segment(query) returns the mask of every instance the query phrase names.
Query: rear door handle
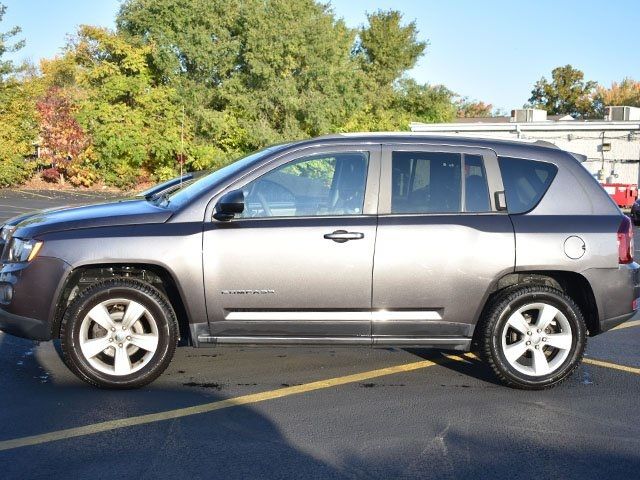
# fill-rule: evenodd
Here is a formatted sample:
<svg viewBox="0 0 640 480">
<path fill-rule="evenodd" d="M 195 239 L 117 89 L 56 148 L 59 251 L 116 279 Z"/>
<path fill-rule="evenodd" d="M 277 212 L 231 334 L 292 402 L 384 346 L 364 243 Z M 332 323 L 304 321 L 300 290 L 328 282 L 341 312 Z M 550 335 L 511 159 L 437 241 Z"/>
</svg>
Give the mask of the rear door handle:
<svg viewBox="0 0 640 480">
<path fill-rule="evenodd" d="M 324 238 L 327 239 L 332 240 L 338 243 L 342 243 L 346 242 L 350 240 L 356 240 L 364 238 L 364 234 L 359 232 L 349 232 L 345 230 L 336 230 L 336 231 L 324 235 Z"/>
</svg>

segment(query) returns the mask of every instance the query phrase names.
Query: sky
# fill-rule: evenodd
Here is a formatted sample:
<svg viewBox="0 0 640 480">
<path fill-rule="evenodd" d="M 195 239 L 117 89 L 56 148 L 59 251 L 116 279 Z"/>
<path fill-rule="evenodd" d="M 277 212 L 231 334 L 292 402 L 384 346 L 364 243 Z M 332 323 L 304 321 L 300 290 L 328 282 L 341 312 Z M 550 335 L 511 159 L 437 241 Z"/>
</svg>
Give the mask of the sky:
<svg viewBox="0 0 640 480">
<path fill-rule="evenodd" d="M 448 0 L 331 0 L 332 9 L 352 28 L 366 23 L 366 12 L 393 8 L 401 11 L 407 21 L 416 21 L 420 39 L 430 42 L 426 53 L 409 75 L 420 82 L 445 85 L 459 95 L 490 103 L 496 108 L 508 111 L 521 106 L 527 101 L 534 83 L 542 76 L 549 78 L 553 67 L 569 64 L 584 71 L 587 79 L 597 81 L 606 86 L 625 77 L 640 79 L 640 53 L 639 44 L 640 0 Z M 81 23 L 112 27 L 121 0 L 0 0 L 8 9 L 0 28 L 0 33 L 18 24 L 28 45 L 12 57 L 17 60 L 28 59 L 34 61 L 57 54 L 65 44 L 67 35 L 74 32 Z"/>
</svg>

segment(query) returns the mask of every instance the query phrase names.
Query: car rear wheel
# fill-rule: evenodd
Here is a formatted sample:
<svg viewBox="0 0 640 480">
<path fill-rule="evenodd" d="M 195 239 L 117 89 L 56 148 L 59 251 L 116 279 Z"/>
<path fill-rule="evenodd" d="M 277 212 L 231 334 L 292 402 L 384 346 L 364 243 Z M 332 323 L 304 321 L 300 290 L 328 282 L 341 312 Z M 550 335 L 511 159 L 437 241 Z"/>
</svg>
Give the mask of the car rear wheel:
<svg viewBox="0 0 640 480">
<path fill-rule="evenodd" d="M 64 360 L 73 372 L 81 379 L 93 385 L 106 388 L 137 388 L 152 382 L 165 370 L 172 358 L 178 341 L 178 329 L 175 314 L 168 300 L 160 291 L 141 281 L 126 279 L 111 279 L 92 286 L 80 293 L 67 309 L 61 328 L 61 340 Z"/>
<path fill-rule="evenodd" d="M 586 329 L 584 320 L 579 308 L 572 299 L 559 290 L 541 285 L 533 285 L 524 287 L 513 287 L 498 295 L 487 311 L 482 327 L 481 344 L 482 353 L 500 380 L 510 386 L 525 389 L 542 389 L 556 386 L 568 377 L 576 368 L 582 358 L 586 344 Z"/>
</svg>

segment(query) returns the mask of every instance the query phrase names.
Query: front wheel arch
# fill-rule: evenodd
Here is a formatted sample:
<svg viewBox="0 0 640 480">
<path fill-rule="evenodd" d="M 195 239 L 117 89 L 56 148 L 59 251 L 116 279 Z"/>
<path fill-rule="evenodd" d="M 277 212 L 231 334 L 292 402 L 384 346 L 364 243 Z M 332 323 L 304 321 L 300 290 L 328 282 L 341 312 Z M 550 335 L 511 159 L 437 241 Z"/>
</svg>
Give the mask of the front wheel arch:
<svg viewBox="0 0 640 480">
<path fill-rule="evenodd" d="M 133 279 L 142 281 L 158 289 L 166 296 L 174 310 L 178 323 L 180 339 L 180 345 L 193 345 L 189 327 L 190 319 L 181 293 L 174 277 L 167 269 L 159 265 L 140 263 L 124 263 L 106 264 L 89 264 L 76 267 L 68 274 L 58 296 L 51 326 L 52 339 L 60 338 L 62 319 L 74 296 L 93 284 L 89 282 L 83 282 L 83 279 L 95 279 L 95 283 L 113 278 Z"/>
</svg>

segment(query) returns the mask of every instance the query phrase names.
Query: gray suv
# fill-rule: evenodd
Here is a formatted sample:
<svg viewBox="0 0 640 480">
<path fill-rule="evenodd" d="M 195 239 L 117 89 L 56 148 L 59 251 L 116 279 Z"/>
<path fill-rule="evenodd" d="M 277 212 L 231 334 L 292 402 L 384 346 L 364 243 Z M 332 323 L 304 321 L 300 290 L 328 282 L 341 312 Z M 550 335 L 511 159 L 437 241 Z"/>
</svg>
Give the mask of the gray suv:
<svg viewBox="0 0 640 480">
<path fill-rule="evenodd" d="M 550 144 L 405 134 L 352 134 L 326 137 L 274 146 L 249 156 L 173 192 L 145 198 L 37 213 L 5 229 L 0 284 L 0 330 L 36 340 L 60 339 L 65 362 L 76 375 L 93 385 L 115 388 L 139 387 L 153 381 L 168 365 L 179 342 L 197 347 L 220 345 L 317 345 L 423 347 L 479 352 L 505 384 L 527 390 L 554 386 L 570 375 L 583 357 L 587 336 L 600 334 L 632 317 L 638 308 L 639 287 L 638 266 L 633 260 L 632 225 L 575 156 Z"/>
</svg>

